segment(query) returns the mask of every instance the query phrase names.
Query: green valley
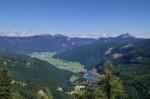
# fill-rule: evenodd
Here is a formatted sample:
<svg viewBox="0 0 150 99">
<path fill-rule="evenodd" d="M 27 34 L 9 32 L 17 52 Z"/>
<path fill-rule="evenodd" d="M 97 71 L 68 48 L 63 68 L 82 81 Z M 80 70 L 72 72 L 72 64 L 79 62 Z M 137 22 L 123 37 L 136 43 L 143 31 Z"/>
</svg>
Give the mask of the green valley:
<svg viewBox="0 0 150 99">
<path fill-rule="evenodd" d="M 60 59 L 56 58 L 58 59 L 52 57 L 57 53 L 52 52 L 54 53 L 50 52 L 42 52 L 40 53 L 36 53 L 30 54 L 31 57 L 35 57 L 42 60 L 47 62 L 57 67 L 58 68 L 65 70 L 70 71 L 74 73 L 78 73 L 83 71 L 83 65 L 82 65 L 78 62 L 73 62 Z"/>
</svg>

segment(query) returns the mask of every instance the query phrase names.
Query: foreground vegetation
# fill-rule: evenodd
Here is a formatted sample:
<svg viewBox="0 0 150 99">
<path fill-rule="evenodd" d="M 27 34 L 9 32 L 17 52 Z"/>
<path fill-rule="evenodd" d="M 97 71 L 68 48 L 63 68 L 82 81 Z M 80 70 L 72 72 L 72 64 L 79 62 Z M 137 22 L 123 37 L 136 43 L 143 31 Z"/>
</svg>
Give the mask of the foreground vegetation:
<svg viewBox="0 0 150 99">
<path fill-rule="evenodd" d="M 111 62 L 107 62 L 106 64 L 105 62 L 103 73 L 102 72 L 99 76 L 98 74 L 97 76 L 94 80 L 90 80 L 88 81 L 86 86 L 84 87 L 76 87 L 74 91 L 71 92 L 71 93 L 74 97 L 76 99 L 121 99 L 127 96 L 127 95 L 121 80 L 120 79 L 115 73 L 113 69 L 113 64 L 112 66 Z"/>
<path fill-rule="evenodd" d="M 71 90 L 73 86 L 71 82 L 68 80 L 74 75 L 70 72 L 59 69 L 52 65 L 37 59 L 29 57 L 29 56 L 19 54 L 9 53 L 4 51 L 0 51 L 0 69 L 4 69 L 8 71 L 11 76 L 11 82 L 15 91 L 15 92 L 17 95 L 17 97 L 22 97 L 20 98 L 14 98 L 17 99 L 37 99 L 37 95 L 38 97 L 41 92 L 46 98 L 48 95 L 48 93 L 52 93 L 54 99 L 70 99 L 70 95 L 69 95 L 62 91 L 57 90 L 60 86 L 64 91 L 68 91 Z M 4 76 L 0 75 L 1 76 L 3 77 Z M 2 86 L 0 86 L 0 87 L 4 87 Z M 1 77 L 0 78 L 1 81 Z M 1 99 L 3 99 L 2 97 Z M 8 97 L 7 99 L 9 99 Z"/>
<path fill-rule="evenodd" d="M 121 75 L 121 79 L 123 82 L 123 84 L 127 92 L 128 96 L 128 98 L 126 99 L 149 99 L 150 97 L 150 67 L 149 65 L 133 64 L 129 64 L 131 65 L 126 65 L 118 66 L 117 69 L 121 74 L 119 75 Z"/>
<path fill-rule="evenodd" d="M 150 84 L 149 86 L 150 80 L 150 69 L 149 65 L 143 65 L 143 66 L 135 64 L 118 66 L 113 66 L 112 64 L 108 63 L 107 62 L 104 66 L 104 70 L 97 76 L 94 77 L 96 77 L 95 80 L 90 81 L 90 80 L 86 83 L 85 87 L 79 86 L 75 87 L 75 88 L 71 93 L 74 97 L 74 99 L 149 99 L 150 97 Z"/>
</svg>

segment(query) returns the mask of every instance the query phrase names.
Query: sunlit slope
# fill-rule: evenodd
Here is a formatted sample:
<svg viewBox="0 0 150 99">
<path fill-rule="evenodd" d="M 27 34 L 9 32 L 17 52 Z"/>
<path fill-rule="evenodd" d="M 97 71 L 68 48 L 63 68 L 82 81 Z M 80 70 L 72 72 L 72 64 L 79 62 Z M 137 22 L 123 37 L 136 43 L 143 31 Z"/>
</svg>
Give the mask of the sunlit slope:
<svg viewBox="0 0 150 99">
<path fill-rule="evenodd" d="M 40 59 L 46 61 L 54 66 L 56 66 L 58 68 L 69 71 L 76 73 L 84 71 L 83 70 L 83 65 L 79 64 L 81 63 L 75 62 L 65 61 L 65 60 L 53 58 L 53 57 L 55 54 L 56 53 L 48 52 L 43 52 L 41 53 L 37 53 L 29 54 L 33 57 L 35 57 Z"/>
</svg>

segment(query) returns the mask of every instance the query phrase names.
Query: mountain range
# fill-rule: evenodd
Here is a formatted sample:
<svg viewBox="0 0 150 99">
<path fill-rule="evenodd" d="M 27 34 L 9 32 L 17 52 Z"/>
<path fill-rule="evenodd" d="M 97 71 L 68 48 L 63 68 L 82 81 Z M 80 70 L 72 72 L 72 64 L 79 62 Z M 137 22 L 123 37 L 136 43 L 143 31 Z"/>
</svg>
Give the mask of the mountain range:
<svg viewBox="0 0 150 99">
<path fill-rule="evenodd" d="M 12 37 L 0 36 L 0 48 L 9 49 L 13 50 L 14 51 L 24 53 L 41 52 L 45 52 L 49 51 L 54 52 L 62 52 L 69 49 L 73 49 L 73 48 L 85 45 L 96 44 L 96 43 L 100 44 L 120 42 L 121 43 L 130 42 L 134 42 L 140 40 L 132 36 L 128 33 L 124 34 L 123 34 L 117 37 L 99 38 L 100 39 L 86 38 L 71 38 L 66 36 L 60 35 L 59 34 L 52 36 L 54 35 L 40 35 L 24 37 Z"/>
</svg>

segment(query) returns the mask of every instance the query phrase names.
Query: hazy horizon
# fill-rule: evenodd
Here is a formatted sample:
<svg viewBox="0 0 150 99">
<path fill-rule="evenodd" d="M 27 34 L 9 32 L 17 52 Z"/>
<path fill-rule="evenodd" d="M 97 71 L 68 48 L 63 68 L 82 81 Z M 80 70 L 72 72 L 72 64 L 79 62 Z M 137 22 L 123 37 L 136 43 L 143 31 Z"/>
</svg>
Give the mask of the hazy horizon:
<svg viewBox="0 0 150 99">
<path fill-rule="evenodd" d="M 120 36 L 121 35 L 128 34 L 126 33 L 122 33 L 117 35 L 105 35 L 107 34 L 97 35 L 98 36 L 94 35 L 93 36 L 87 35 L 79 35 L 77 36 L 76 34 L 76 36 L 64 34 L 59 33 L 61 34 L 58 33 L 54 34 L 47 33 L 35 34 L 34 34 L 27 32 L 1 32 L 0 30 L 0 37 L 23 37 L 38 36 L 44 36 L 49 35 L 53 36 L 58 35 L 66 36 L 70 38 L 77 38 L 75 37 L 80 38 L 93 38 L 94 39 L 101 38 L 116 37 Z M 150 37 L 139 37 L 135 35 L 131 34 L 133 33 L 128 33 L 129 35 L 133 36 L 137 38 L 141 38 L 150 39 Z"/>
</svg>

